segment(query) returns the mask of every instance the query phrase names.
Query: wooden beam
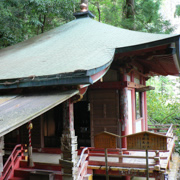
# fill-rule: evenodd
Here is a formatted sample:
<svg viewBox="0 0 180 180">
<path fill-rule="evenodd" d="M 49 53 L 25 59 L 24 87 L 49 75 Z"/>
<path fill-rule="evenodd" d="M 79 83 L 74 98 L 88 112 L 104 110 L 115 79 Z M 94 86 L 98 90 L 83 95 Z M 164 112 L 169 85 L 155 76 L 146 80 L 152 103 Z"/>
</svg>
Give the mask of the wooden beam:
<svg viewBox="0 0 180 180">
<path fill-rule="evenodd" d="M 155 87 L 149 86 L 144 86 L 146 87 L 136 88 L 137 93 L 138 92 L 143 92 L 151 90 L 155 90 Z"/>
<path fill-rule="evenodd" d="M 117 81 L 115 82 L 98 82 L 94 84 L 89 87 L 91 89 L 121 89 L 125 87 L 127 87 L 127 82 Z"/>
<path fill-rule="evenodd" d="M 124 81 L 116 81 L 114 82 L 98 82 L 94 84 L 89 87 L 91 89 L 118 89 L 116 90 L 120 89 L 119 90 L 127 87 L 128 88 L 136 89 L 136 91 L 141 92 L 154 89 L 154 87 L 142 85 L 143 84 L 138 84 L 134 82 Z"/>
<path fill-rule="evenodd" d="M 122 163 L 112 162 L 108 162 L 108 166 L 121 167 L 135 168 L 139 167 L 137 168 L 146 168 L 146 164 L 140 164 L 136 165 L 138 164 L 128 163 Z M 92 165 L 105 166 L 105 162 L 101 161 L 89 161 L 89 165 Z M 149 164 L 149 166 L 154 166 L 155 164 L 154 162 L 153 164 Z"/>
<path fill-rule="evenodd" d="M 115 157 L 128 158 L 143 159 L 147 158 L 145 157 L 147 156 L 140 156 L 128 155 L 124 155 L 112 154 L 108 154 L 108 157 Z M 104 154 L 102 153 L 89 153 L 89 156 L 91 157 L 95 156 L 93 157 L 104 157 Z M 161 159 L 167 159 L 167 157 L 166 156 L 162 156 L 162 157 L 159 158 Z M 154 156 L 150 156 L 149 159 L 154 159 L 155 157 Z"/>
</svg>

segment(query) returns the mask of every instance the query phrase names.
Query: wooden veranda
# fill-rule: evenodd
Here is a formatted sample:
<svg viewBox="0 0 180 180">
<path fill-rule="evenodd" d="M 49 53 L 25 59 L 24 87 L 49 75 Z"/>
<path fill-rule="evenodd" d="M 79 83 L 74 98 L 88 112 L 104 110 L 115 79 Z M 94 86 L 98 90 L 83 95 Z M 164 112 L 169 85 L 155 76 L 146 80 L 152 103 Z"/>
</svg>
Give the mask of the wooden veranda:
<svg viewBox="0 0 180 180">
<path fill-rule="evenodd" d="M 106 166 L 108 169 L 108 175 L 111 176 L 129 176 L 146 177 L 146 156 L 145 151 L 131 150 L 131 151 L 124 148 L 122 149 L 107 149 L 107 157 L 108 155 L 107 165 L 105 162 L 105 149 L 91 147 L 91 148 L 86 149 L 87 154 L 85 155 L 88 159 L 88 169 L 89 169 L 93 170 L 93 174 L 100 174 L 98 175 L 106 174 Z M 174 148 L 176 138 L 177 137 L 173 135 L 173 125 L 167 125 L 166 124 L 165 129 L 163 125 L 159 125 L 159 126 L 153 129 L 151 126 L 150 130 L 157 130 L 161 131 L 163 130 L 162 134 L 164 134 L 166 129 L 166 136 L 168 136 L 167 141 L 167 150 L 165 151 L 160 151 L 152 150 L 154 151 L 149 151 L 149 177 L 155 178 L 157 180 L 161 179 L 165 179 L 166 174 L 166 170 L 170 169 L 169 168 L 169 164 L 172 159 L 172 155 Z"/>
<path fill-rule="evenodd" d="M 87 147 L 81 147 L 82 150 L 76 167 L 78 170 L 77 176 L 77 180 L 82 180 L 86 177 L 89 177 L 93 175 L 106 175 L 106 168 L 108 172 L 108 176 L 118 177 L 123 176 L 146 177 L 146 160 L 145 151 L 130 150 L 117 148 L 116 149 L 110 148 L 107 149 L 107 163 L 105 163 L 105 149 L 101 148 Z M 54 179 L 62 179 L 61 165 L 57 163 L 49 163 L 35 162 L 33 168 L 29 168 L 27 165 L 27 158 L 23 155 L 24 150 L 21 145 L 17 145 L 9 158 L 4 166 L 4 170 L 0 179 L 4 180 L 5 179 L 13 179 L 13 177 L 21 177 L 21 179 L 25 179 L 31 176 L 32 173 L 37 172 L 46 172 L 48 167 L 48 173 L 54 174 Z M 172 159 L 172 155 L 176 138 L 173 133 L 173 125 L 164 126 L 160 125 L 158 127 L 154 127 L 150 126 L 150 130 L 164 131 L 162 133 L 166 130 L 167 142 L 167 151 L 158 151 L 154 150 L 149 152 L 149 177 L 155 178 L 157 180 L 165 179 L 166 172 L 169 168 L 169 164 Z M 60 159 L 59 154 L 57 154 Z"/>
</svg>

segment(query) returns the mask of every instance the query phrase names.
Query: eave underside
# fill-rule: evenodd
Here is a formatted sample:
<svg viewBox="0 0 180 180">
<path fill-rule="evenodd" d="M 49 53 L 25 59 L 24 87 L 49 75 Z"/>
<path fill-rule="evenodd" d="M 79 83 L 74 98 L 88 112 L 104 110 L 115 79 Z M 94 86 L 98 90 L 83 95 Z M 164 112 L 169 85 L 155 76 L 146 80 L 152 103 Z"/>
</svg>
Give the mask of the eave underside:
<svg viewBox="0 0 180 180">
<path fill-rule="evenodd" d="M 113 68 L 122 67 L 126 67 L 126 69 L 131 69 L 135 66 L 140 68 L 141 70 L 142 68 L 142 73 L 148 75 L 148 76 L 157 75 L 165 75 L 163 76 L 172 75 L 178 75 L 180 70 L 179 67 L 179 60 L 177 51 L 178 51 L 176 47 L 171 47 L 171 44 L 165 44 L 167 45 L 163 45 L 149 48 L 122 53 L 116 53 L 115 59 L 112 65 Z"/>
</svg>

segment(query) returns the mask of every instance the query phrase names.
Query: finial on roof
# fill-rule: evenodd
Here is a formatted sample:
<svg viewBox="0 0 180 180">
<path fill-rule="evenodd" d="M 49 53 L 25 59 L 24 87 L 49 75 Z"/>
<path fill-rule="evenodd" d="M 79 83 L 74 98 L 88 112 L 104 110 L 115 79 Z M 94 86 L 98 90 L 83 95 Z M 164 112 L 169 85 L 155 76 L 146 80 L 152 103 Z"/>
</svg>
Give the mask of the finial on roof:
<svg viewBox="0 0 180 180">
<path fill-rule="evenodd" d="M 81 0 L 81 5 L 80 6 L 81 12 L 85 12 L 88 11 L 88 0 Z"/>
<path fill-rule="evenodd" d="M 89 17 L 94 18 L 95 17 L 88 9 L 88 0 L 81 0 L 81 3 L 80 7 L 81 11 L 79 12 L 74 13 L 74 15 L 76 18 Z"/>
</svg>

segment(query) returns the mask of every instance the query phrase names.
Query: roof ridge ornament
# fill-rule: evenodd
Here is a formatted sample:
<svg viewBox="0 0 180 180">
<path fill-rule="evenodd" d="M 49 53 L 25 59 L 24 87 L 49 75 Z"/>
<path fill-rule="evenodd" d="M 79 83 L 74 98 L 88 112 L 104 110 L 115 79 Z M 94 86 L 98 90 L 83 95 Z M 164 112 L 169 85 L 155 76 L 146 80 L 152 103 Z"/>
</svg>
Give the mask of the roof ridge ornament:
<svg viewBox="0 0 180 180">
<path fill-rule="evenodd" d="M 88 0 L 81 0 L 81 5 L 80 6 L 81 12 L 85 12 L 88 11 Z"/>
<path fill-rule="evenodd" d="M 80 12 L 77 12 L 73 14 L 76 18 L 76 19 L 84 17 L 89 17 L 94 18 L 95 17 L 88 9 L 88 0 L 81 0 L 80 9 L 81 9 Z"/>
</svg>

